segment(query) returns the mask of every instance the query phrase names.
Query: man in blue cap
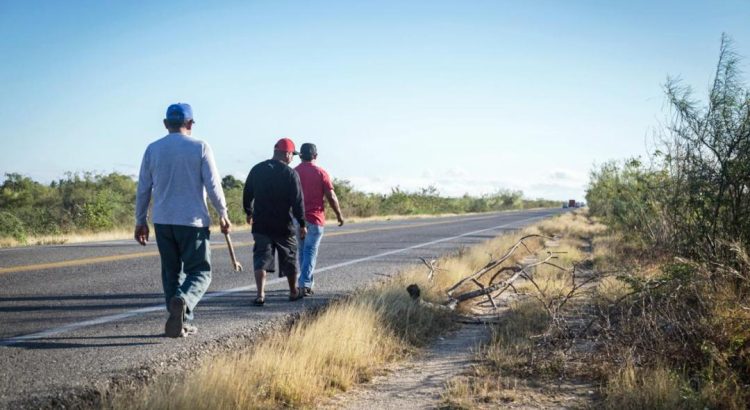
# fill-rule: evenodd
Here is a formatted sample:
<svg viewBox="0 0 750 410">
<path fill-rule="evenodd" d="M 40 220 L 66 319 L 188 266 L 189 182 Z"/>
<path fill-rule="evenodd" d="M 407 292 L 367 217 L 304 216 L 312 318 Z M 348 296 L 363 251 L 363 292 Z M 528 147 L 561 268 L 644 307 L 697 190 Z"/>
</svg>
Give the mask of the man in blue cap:
<svg viewBox="0 0 750 410">
<path fill-rule="evenodd" d="M 167 337 L 183 337 L 196 332 L 198 328 L 186 322 L 193 319 L 194 309 L 208 288 L 211 281 L 211 270 L 209 236 L 210 219 L 206 202 L 206 193 L 220 217 L 220 225 L 222 233 L 229 233 L 231 227 L 220 177 L 215 165 L 212 150 L 208 144 L 192 137 L 193 113 L 189 104 L 179 103 L 168 106 L 164 123 L 170 134 L 148 145 L 144 154 L 140 170 L 136 199 L 136 217 L 135 240 L 145 246 L 149 238 L 147 219 L 149 204 L 153 197 L 152 217 L 162 266 L 162 282 L 169 314 L 165 327 Z"/>
</svg>

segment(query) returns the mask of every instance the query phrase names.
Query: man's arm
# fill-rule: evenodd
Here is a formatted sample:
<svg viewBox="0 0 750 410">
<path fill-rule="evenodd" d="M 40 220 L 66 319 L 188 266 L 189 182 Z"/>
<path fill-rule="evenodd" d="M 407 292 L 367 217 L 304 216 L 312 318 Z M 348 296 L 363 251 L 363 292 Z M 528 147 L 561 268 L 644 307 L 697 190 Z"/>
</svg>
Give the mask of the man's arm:
<svg viewBox="0 0 750 410">
<path fill-rule="evenodd" d="M 226 234 L 230 232 L 231 228 L 231 223 L 228 216 L 228 210 L 225 197 L 221 183 L 221 179 L 215 165 L 213 153 L 209 145 L 205 142 L 201 168 L 202 179 L 204 187 L 212 204 L 220 217 L 220 225 L 222 233 Z"/>
<path fill-rule="evenodd" d="M 338 223 L 338 226 L 342 226 L 344 224 L 344 220 L 341 211 L 339 202 L 334 190 L 332 189 L 324 192 L 324 194 L 329 204 L 334 211 L 336 215 Z"/>
<path fill-rule="evenodd" d="M 252 221 L 254 201 L 254 191 L 252 181 L 252 176 L 253 168 L 248 174 L 244 185 L 243 194 L 243 208 L 246 214 L 246 219 L 247 223 L 251 225 Z"/>
<path fill-rule="evenodd" d="M 333 209 L 336 215 L 338 223 L 338 226 L 342 226 L 344 222 L 339 202 L 334 190 L 333 184 L 328 174 L 325 170 L 321 169 L 321 175 L 323 183 L 324 189 L 324 195 L 332 209 Z"/>
<path fill-rule="evenodd" d="M 153 181 L 149 165 L 149 150 L 147 149 L 144 153 L 139 173 L 139 177 L 136 194 L 135 223 L 135 228 L 134 237 L 137 242 L 145 246 L 149 238 L 149 230 L 147 220 L 148 209 L 151 198 Z"/>
</svg>

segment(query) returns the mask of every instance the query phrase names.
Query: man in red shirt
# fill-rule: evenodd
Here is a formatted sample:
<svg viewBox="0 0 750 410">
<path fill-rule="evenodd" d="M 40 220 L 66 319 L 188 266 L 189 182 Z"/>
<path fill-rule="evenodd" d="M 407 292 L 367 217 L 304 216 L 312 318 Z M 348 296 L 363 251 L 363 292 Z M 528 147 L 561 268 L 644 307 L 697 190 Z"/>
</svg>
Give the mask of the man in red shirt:
<svg viewBox="0 0 750 410">
<path fill-rule="evenodd" d="M 332 182 L 327 172 L 316 164 L 317 154 L 317 147 L 311 143 L 306 143 L 301 146 L 300 151 L 301 164 L 295 168 L 301 183 L 304 199 L 305 219 L 307 227 L 307 234 L 305 238 L 300 240 L 299 255 L 300 273 L 298 286 L 306 297 L 311 295 L 314 282 L 313 273 L 317 257 L 318 248 L 323 235 L 325 220 L 324 197 L 336 214 L 338 225 L 342 226 L 344 222 L 337 197 L 334 191 Z"/>
</svg>

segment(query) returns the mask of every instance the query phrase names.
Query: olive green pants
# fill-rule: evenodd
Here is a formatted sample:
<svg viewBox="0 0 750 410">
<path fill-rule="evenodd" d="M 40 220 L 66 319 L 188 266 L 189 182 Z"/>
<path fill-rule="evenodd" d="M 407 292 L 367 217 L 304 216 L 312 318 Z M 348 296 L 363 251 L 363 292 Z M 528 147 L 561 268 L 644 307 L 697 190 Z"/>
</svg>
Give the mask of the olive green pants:
<svg viewBox="0 0 750 410">
<path fill-rule="evenodd" d="M 162 282 L 167 305 L 173 296 L 184 298 L 187 308 L 186 320 L 192 320 L 195 307 L 207 290 L 211 281 L 211 265 L 210 261 L 209 228 L 201 228 L 188 226 L 155 224 L 156 240 L 160 255 L 162 268 Z"/>
</svg>

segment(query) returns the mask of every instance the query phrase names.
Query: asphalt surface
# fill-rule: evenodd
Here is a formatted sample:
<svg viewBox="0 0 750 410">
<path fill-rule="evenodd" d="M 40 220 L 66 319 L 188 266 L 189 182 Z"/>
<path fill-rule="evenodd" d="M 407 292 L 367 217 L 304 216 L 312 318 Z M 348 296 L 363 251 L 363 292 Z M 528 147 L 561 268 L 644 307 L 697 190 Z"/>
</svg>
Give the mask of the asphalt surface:
<svg viewBox="0 0 750 410">
<path fill-rule="evenodd" d="M 162 336 L 166 316 L 160 278 L 158 254 L 154 242 L 143 248 L 133 241 L 116 241 L 0 250 L 0 408 L 10 408 L 29 398 L 37 398 L 92 385 L 96 381 L 113 377 L 174 355 L 175 351 L 245 333 L 266 321 L 316 306 L 377 279 L 392 275 L 404 267 L 418 263 L 418 257 L 434 258 L 496 236 L 504 231 L 517 229 L 563 210 L 550 209 L 450 217 L 359 223 L 342 226 L 327 226 L 318 257 L 315 295 L 302 301 L 287 302 L 288 290 L 285 280 L 272 277 L 267 290 L 266 307 L 252 307 L 254 292 L 249 231 L 232 234 L 239 260 L 247 269 L 240 273 L 232 271 L 223 236 L 217 232 L 212 235 L 213 279 L 209 291 L 196 310 L 197 335 L 182 339 L 169 339 Z"/>
</svg>

